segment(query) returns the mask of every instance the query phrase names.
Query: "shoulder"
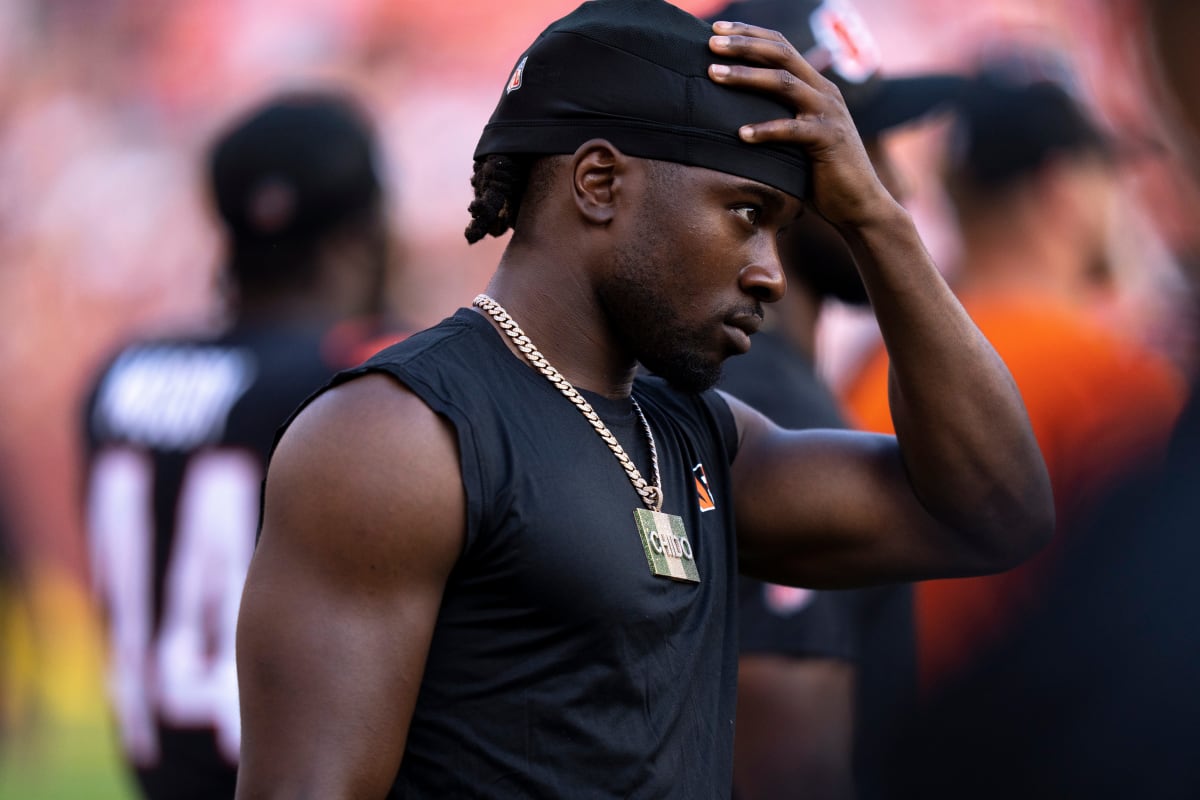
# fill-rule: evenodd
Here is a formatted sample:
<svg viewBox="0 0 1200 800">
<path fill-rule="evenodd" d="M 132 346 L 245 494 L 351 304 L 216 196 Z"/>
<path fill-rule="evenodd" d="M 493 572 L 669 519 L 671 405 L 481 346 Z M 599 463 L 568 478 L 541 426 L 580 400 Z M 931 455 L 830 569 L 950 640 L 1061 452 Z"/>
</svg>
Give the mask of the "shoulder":
<svg viewBox="0 0 1200 800">
<path fill-rule="evenodd" d="M 1063 304 L 1027 302 L 972 311 L 979 314 L 978 324 L 1007 365 L 1021 390 L 1032 399 L 1050 390 L 1066 399 L 1103 404 L 1112 399 L 1122 397 L 1159 398 L 1177 406 L 1183 395 L 1183 379 L 1180 373 L 1166 358 L 1093 315 Z"/>
<path fill-rule="evenodd" d="M 486 341 L 479 334 L 487 331 L 481 317 L 468 309 L 459 309 L 456 313 L 434 325 L 412 333 L 375 353 L 362 364 L 361 368 L 385 369 L 415 362 L 431 354 L 447 349 L 470 349 L 473 345 Z"/>
<path fill-rule="evenodd" d="M 422 439 L 440 425 L 433 410 L 399 382 L 383 374 L 371 373 L 341 382 L 319 393 L 298 412 L 281 436 L 272 463 L 281 462 L 280 470 L 298 460 L 326 473 L 340 470 L 361 471 L 361 465 L 377 461 L 392 461 L 407 457 L 406 451 L 395 449 L 397 445 L 410 445 L 412 439 Z"/>
<path fill-rule="evenodd" d="M 985 336 L 1010 366 L 1051 366 L 1056 373 L 1059 359 L 1071 359 L 1073 367 L 1091 368 L 1100 367 L 1115 355 L 1135 349 L 1129 337 L 1102 324 L 1098 318 L 1075 306 L 1059 300 L 1026 294 L 993 298 L 972 297 L 964 301 L 964 306 Z"/>
<path fill-rule="evenodd" d="M 263 542 L 282 531 L 315 544 L 320 539 L 320 551 L 344 549 L 345 541 L 327 534 L 336 530 L 351 534 L 360 558 L 370 559 L 370 553 L 386 555 L 421 544 L 457 549 L 462 539 L 462 511 L 464 504 L 455 436 L 449 424 L 402 384 L 382 374 L 369 374 L 325 390 L 300 410 L 280 437 L 268 469 L 264 498 Z"/>
</svg>

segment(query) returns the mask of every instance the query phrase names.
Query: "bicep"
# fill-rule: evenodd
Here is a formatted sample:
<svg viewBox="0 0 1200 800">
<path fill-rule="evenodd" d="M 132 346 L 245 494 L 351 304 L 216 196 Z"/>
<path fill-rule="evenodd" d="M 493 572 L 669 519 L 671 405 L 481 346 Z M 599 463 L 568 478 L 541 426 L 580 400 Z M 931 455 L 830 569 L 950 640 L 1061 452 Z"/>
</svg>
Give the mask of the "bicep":
<svg viewBox="0 0 1200 800">
<path fill-rule="evenodd" d="M 244 731 L 238 796 L 262 796 L 383 797 L 399 764 L 445 582 L 462 546 L 465 515 L 455 439 L 450 425 L 390 379 L 372 375 L 354 381 L 317 399 L 291 426 L 274 455 L 266 484 L 262 533 L 246 582 L 238 628 L 238 666 Z"/>
<path fill-rule="evenodd" d="M 730 404 L 739 425 L 739 449 L 732 468 L 734 500 L 740 561 L 743 572 L 765 580 L 826 588 L 834 588 L 922 578 L 945 573 L 960 573 L 969 556 L 960 550 L 957 537 L 920 504 L 907 475 L 895 437 L 847 430 L 788 431 L 777 427 L 759 413 L 733 400 Z"/>
</svg>

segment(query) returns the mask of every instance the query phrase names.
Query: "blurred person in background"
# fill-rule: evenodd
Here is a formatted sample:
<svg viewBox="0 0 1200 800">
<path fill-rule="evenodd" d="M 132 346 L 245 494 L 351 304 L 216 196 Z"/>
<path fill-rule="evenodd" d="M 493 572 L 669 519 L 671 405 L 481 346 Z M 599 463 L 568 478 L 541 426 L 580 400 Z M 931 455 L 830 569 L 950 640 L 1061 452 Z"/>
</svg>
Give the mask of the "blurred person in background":
<svg viewBox="0 0 1200 800">
<path fill-rule="evenodd" d="M 1164 458 L 1123 478 L 1082 521 L 1069 543 L 1070 555 L 1055 564 L 1050 588 L 1028 618 L 969 670 L 941 688 L 898 735 L 891 773 L 899 797 L 1056 800 L 1060 798 L 1190 800 L 1200 795 L 1196 747 L 1200 739 L 1200 693 L 1195 690 L 1200 669 L 1200 598 L 1195 569 L 1200 560 L 1200 491 L 1200 395 L 1193 375 L 1191 395 L 1174 429 Z M 1160 103 L 1157 113 L 1174 142 L 1177 157 L 1171 163 L 1200 182 L 1200 6 L 1175 0 L 1139 1 L 1133 30 L 1147 83 L 1143 90 Z M 1194 264 L 1189 277 L 1194 288 L 1200 283 Z"/>
<path fill-rule="evenodd" d="M 812 590 L 769 583 L 742 576 L 738 587 L 740 650 L 734 760 L 734 796 L 740 800 L 802 796 L 810 799 L 882 796 L 877 765 L 888 717 L 916 699 L 916 663 L 911 584 L 894 584 L 858 590 Z M 847 428 L 836 397 L 818 373 L 815 361 L 819 314 L 826 299 L 863 307 L 869 302 L 850 250 L 836 229 L 814 212 L 795 219 L 781 240 L 781 258 L 789 284 L 783 299 L 767 308 L 766 320 L 749 353 L 727 360 L 719 387 L 756 408 L 783 428 Z M 863 20 L 849 3 L 788 0 L 739 0 L 708 14 L 709 21 L 731 18 L 779 31 L 811 62 L 828 64 L 822 72 L 839 86 L 879 178 L 898 201 L 904 202 L 905 187 L 881 140 L 887 131 L 954 102 L 965 80 L 952 75 L 881 76 L 877 49 Z"/>
<path fill-rule="evenodd" d="M 373 349 L 371 321 L 378 318 L 388 260 L 388 233 L 372 123 L 352 96 L 333 90 L 313 89 L 275 94 L 235 119 L 212 142 L 207 164 L 212 200 L 227 238 L 223 277 L 231 311 L 226 329 L 215 336 L 183 335 L 128 344 L 113 358 L 97 380 L 86 409 L 87 452 L 86 521 L 94 584 L 108 621 L 108 687 L 126 758 L 148 798 L 228 798 L 234 795 L 240 736 L 233 635 L 244 576 L 254 547 L 265 459 L 277 429 L 291 411 L 338 369 L 355 364 Z"/>
<path fill-rule="evenodd" d="M 1186 394 L 1182 376 L 1166 358 L 1141 345 L 1136 331 L 1108 327 L 1097 311 L 1116 288 L 1109 256 L 1111 225 L 1120 224 L 1114 213 L 1122 147 L 1062 85 L 1048 79 L 1020 79 L 999 63 L 982 69 L 964 98 L 950 135 L 945 182 L 961 235 L 961 257 L 951 266 L 951 284 L 971 316 L 1008 365 L 1023 396 L 1051 476 L 1061 533 L 1070 528 L 1118 477 L 1159 454 Z M 1062 536 L 1056 544 L 1015 570 L 998 575 L 921 583 L 916 590 L 918 654 L 921 687 L 928 688 L 964 667 L 1027 609 L 1043 586 L 1046 566 L 1060 555 Z M 880 350 L 849 383 L 844 394 L 852 419 L 865 429 L 886 432 L 893 430 L 888 408 L 887 356 Z"/>
</svg>

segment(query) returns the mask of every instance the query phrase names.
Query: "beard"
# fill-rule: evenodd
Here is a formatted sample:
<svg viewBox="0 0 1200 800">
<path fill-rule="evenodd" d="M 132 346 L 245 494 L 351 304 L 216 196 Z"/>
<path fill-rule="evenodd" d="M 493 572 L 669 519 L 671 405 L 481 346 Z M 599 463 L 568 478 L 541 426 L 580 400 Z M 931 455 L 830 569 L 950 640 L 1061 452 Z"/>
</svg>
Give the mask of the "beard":
<svg viewBox="0 0 1200 800">
<path fill-rule="evenodd" d="M 645 244 L 655 239 L 648 231 L 634 238 L 635 243 L 615 253 L 612 276 L 597 286 L 597 297 L 613 334 L 624 351 L 632 354 L 647 370 L 664 379 L 674 388 L 689 393 L 701 392 L 713 387 L 721 377 L 722 361 L 705 355 L 704 337 L 700 331 L 684 322 L 676 309 L 680 301 L 668 288 L 675 261 L 662 246 L 656 249 Z"/>
</svg>

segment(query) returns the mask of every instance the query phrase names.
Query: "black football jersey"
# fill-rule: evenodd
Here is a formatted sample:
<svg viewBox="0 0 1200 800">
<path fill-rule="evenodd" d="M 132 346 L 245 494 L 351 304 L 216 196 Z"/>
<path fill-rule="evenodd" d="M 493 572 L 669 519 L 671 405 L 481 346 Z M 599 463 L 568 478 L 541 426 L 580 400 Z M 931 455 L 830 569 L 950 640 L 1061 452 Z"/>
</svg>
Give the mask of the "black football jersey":
<svg viewBox="0 0 1200 800">
<path fill-rule="evenodd" d="M 242 328 L 214 340 L 158 341 L 128 346 L 102 371 L 85 412 L 88 441 L 86 515 L 94 584 L 108 623 L 108 687 L 125 754 L 149 798 L 232 798 L 234 791 L 240 732 L 233 640 L 241 591 L 256 536 L 265 459 L 280 423 L 340 366 L 322 353 L 322 331 Z"/>
</svg>

